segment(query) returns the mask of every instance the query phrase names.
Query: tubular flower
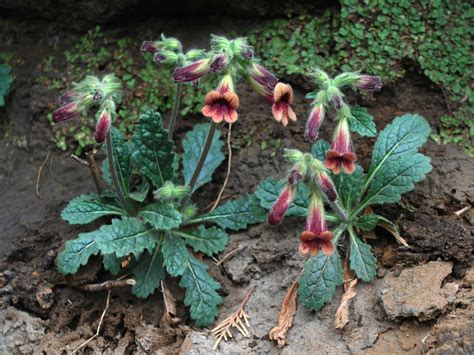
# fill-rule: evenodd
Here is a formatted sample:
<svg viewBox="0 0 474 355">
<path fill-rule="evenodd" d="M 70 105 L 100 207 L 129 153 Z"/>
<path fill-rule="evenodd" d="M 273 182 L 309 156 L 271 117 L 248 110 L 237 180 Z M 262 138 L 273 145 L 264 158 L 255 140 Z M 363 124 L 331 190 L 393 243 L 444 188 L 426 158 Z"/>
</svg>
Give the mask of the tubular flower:
<svg viewBox="0 0 474 355">
<path fill-rule="evenodd" d="M 61 95 L 58 99 L 58 102 L 60 106 L 64 106 L 74 101 L 79 95 L 76 91 L 70 90 Z"/>
<path fill-rule="evenodd" d="M 96 127 L 94 137 L 97 143 L 103 143 L 109 130 L 111 125 L 111 121 L 112 121 L 110 112 L 106 109 L 104 109 L 100 114 Z"/>
<path fill-rule="evenodd" d="M 215 55 L 210 65 L 210 72 L 215 73 L 217 73 L 222 71 L 227 68 L 229 61 L 227 55 L 226 55 L 222 53 Z"/>
<path fill-rule="evenodd" d="M 281 83 L 277 83 L 274 89 L 274 100 L 272 108 L 273 115 L 276 121 L 282 122 L 283 126 L 287 126 L 289 118 L 293 121 L 296 121 L 296 116 L 293 110 L 290 105 L 293 103 L 293 91 L 292 87 L 288 84 Z"/>
<path fill-rule="evenodd" d="M 361 74 L 359 79 L 355 84 L 356 87 L 362 90 L 371 91 L 380 91 L 382 87 L 382 82 L 380 77 L 378 76 L 362 75 Z"/>
<path fill-rule="evenodd" d="M 306 225 L 306 230 L 301 234 L 300 239 L 299 249 L 302 254 L 308 254 L 312 256 L 317 255 L 320 249 L 325 255 L 329 256 L 333 253 L 335 249 L 332 243 L 333 233 L 327 230 L 327 227 L 325 219 L 325 214 L 323 202 L 321 198 L 318 194 L 313 194 L 311 198 Z"/>
<path fill-rule="evenodd" d="M 330 149 L 326 153 L 326 158 L 324 165 L 335 174 L 339 174 L 341 170 L 342 166 L 347 174 L 351 174 L 355 171 L 355 165 L 356 155 L 353 153 L 348 123 L 346 119 L 342 118 L 337 125 L 331 145 Z"/>
<path fill-rule="evenodd" d="M 264 97 L 269 102 L 273 103 L 274 99 L 274 95 L 273 93 L 274 89 L 277 84 L 278 80 L 273 74 L 268 71 L 262 66 L 258 64 L 254 63 L 248 67 L 247 72 L 247 79 L 252 88 L 260 95 Z"/>
<path fill-rule="evenodd" d="M 310 114 L 306 123 L 304 136 L 309 142 L 313 143 L 318 139 L 319 129 L 324 120 L 325 116 L 325 112 L 323 104 L 317 104 L 312 110 Z"/>
<path fill-rule="evenodd" d="M 291 204 L 294 199 L 296 192 L 296 186 L 288 184 L 286 186 L 280 194 L 278 198 L 275 202 L 270 210 L 268 217 L 268 223 L 272 225 L 276 225 L 280 223 Z"/>
<path fill-rule="evenodd" d="M 236 110 L 239 106 L 239 97 L 233 90 L 233 85 L 231 75 L 226 75 L 222 80 L 217 89 L 218 90 L 213 90 L 207 93 L 205 97 L 205 105 L 202 109 L 203 116 L 209 117 L 216 123 L 222 122 L 224 120 L 229 123 L 233 123 L 238 119 L 238 114 Z"/>
<path fill-rule="evenodd" d="M 333 106 L 336 110 L 340 110 L 343 107 L 344 103 L 343 97 L 340 95 L 336 95 L 331 98 L 331 102 Z"/>
<path fill-rule="evenodd" d="M 141 46 L 141 51 L 144 52 L 155 52 L 158 50 L 159 46 L 159 42 L 157 41 L 144 41 Z"/>
<path fill-rule="evenodd" d="M 52 117 L 54 122 L 60 122 L 69 120 L 74 118 L 80 115 L 81 111 L 81 110 L 78 104 L 74 101 L 72 101 L 56 110 L 52 113 Z"/>
<path fill-rule="evenodd" d="M 173 73 L 173 78 L 175 82 L 191 82 L 196 80 L 202 77 L 208 73 L 210 69 L 210 59 L 202 59 L 183 67 L 176 68 Z"/>
<path fill-rule="evenodd" d="M 329 176 L 325 171 L 321 171 L 316 175 L 317 183 L 318 185 L 321 190 L 327 197 L 329 201 L 333 202 L 337 200 L 338 196 L 335 186 L 333 182 Z"/>
</svg>

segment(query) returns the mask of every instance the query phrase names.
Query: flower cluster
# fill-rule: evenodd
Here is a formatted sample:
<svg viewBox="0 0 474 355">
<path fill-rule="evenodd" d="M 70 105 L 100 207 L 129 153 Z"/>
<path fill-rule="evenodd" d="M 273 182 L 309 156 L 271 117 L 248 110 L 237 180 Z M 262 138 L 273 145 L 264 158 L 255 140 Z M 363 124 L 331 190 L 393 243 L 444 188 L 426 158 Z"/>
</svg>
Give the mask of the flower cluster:
<svg viewBox="0 0 474 355">
<path fill-rule="evenodd" d="M 284 157 L 294 164 L 287 175 L 287 183 L 269 212 L 268 219 L 269 224 L 275 225 L 280 223 L 284 216 L 291 206 L 295 198 L 298 184 L 308 176 L 311 196 L 309 206 L 305 231 L 301 234 L 299 250 L 304 254 L 316 255 L 320 249 L 329 256 L 334 250 L 332 243 L 332 233 L 327 229 L 323 199 L 323 195 L 329 202 L 335 202 L 338 198 L 337 192 L 334 185 L 323 164 L 309 154 L 304 154 L 297 150 L 286 150 Z"/>
<path fill-rule="evenodd" d="M 344 102 L 344 94 L 340 91 L 343 87 L 348 86 L 359 89 L 369 91 L 379 91 L 382 86 L 380 77 L 360 74 L 356 72 L 343 73 L 332 79 L 322 70 L 316 69 L 313 75 L 320 89 L 317 93 L 311 93 L 306 96 L 313 99 L 312 108 L 311 112 L 306 123 L 305 132 L 305 138 L 309 141 L 314 143 L 318 139 L 319 130 L 324 120 L 329 107 L 333 107 L 337 112 L 336 118 L 337 124 L 330 147 L 326 154 L 325 166 L 335 174 L 339 174 L 343 170 L 349 174 L 353 173 L 355 166 L 356 155 L 353 150 L 349 126 L 349 121 L 352 117 L 350 107 Z"/>
<path fill-rule="evenodd" d="M 276 77 L 257 62 L 252 48 L 247 42 L 246 38 L 239 38 L 231 40 L 218 36 L 212 36 L 211 43 L 211 51 L 203 53 L 195 60 L 175 69 L 173 75 L 174 81 L 179 83 L 194 82 L 208 75 L 221 75 L 221 80 L 217 88 L 207 93 L 202 111 L 205 116 L 210 118 L 216 123 L 224 121 L 232 123 L 238 119 L 237 109 L 239 105 L 239 99 L 236 93 L 234 84 L 238 78 L 244 78 L 256 92 L 265 98 L 272 106 L 273 115 L 276 120 L 286 126 L 289 120 L 296 121 L 296 116 L 291 107 L 293 100 L 293 91 L 290 85 L 279 82 Z"/>
<path fill-rule="evenodd" d="M 112 120 L 116 114 L 115 102 L 120 101 L 121 91 L 121 85 L 119 80 L 113 75 L 105 75 L 101 81 L 96 76 L 88 76 L 82 81 L 73 85 L 73 89 L 63 94 L 58 100 L 60 107 L 51 114 L 54 122 L 60 122 L 67 121 L 86 113 L 94 106 L 99 107 L 97 114 L 97 121 L 95 133 L 95 139 L 97 143 L 101 143 L 105 140 L 106 135 L 110 128 Z"/>
</svg>

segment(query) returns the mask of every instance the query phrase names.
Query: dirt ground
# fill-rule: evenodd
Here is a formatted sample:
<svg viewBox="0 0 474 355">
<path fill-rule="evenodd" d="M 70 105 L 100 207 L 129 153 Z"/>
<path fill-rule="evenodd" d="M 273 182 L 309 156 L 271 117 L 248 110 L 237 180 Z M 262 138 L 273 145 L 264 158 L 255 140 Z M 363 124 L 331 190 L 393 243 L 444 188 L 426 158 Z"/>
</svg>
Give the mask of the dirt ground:
<svg viewBox="0 0 474 355">
<path fill-rule="evenodd" d="M 339 289 L 333 302 L 315 314 L 299 307 L 285 347 L 280 350 L 268 337 L 268 332 L 275 325 L 282 299 L 303 266 L 304 260 L 297 251 L 297 236 L 304 222 L 297 218 L 277 227 L 261 224 L 231 235 L 230 243 L 222 255 L 238 247 L 243 249 L 220 268 L 208 260 L 211 272 L 223 286 L 220 292 L 224 297 L 219 319 L 223 319 L 236 308 L 252 285 L 256 286 L 246 309 L 251 318 L 250 338 L 237 335 L 234 340 L 220 345 L 219 353 L 280 353 L 284 354 L 401 353 L 417 354 L 474 353 L 473 267 L 472 262 L 474 211 L 471 207 L 459 217 L 454 213 L 474 203 L 474 161 L 454 145 L 441 146 L 430 140 L 422 149 L 432 159 L 433 171 L 400 204 L 388 207 L 376 207 L 376 212 L 399 222 L 402 235 L 411 247 L 403 248 L 384 230 L 376 230 L 376 239 L 369 239 L 378 258 L 378 278 L 371 284 L 359 283 L 356 296 L 350 310 L 350 323 L 341 331 L 333 330 L 334 315 L 342 295 Z M 55 148 L 45 115 L 52 110 L 57 93 L 35 83 L 35 78 L 40 74 L 38 65 L 54 43 L 80 35 L 48 24 L 10 20 L 0 33 L 0 51 L 13 52 L 19 64 L 15 69 L 15 82 L 6 107 L 0 110 L 0 353 L 19 354 L 29 353 L 48 354 L 69 353 L 95 332 L 106 300 L 106 293 L 89 294 L 72 286 L 84 280 L 106 279 L 107 275 L 93 267 L 73 278 L 65 278 L 55 269 L 54 256 L 65 241 L 95 226 L 70 226 L 58 216 L 70 198 L 95 190 L 89 170 Z M 172 327 L 159 325 L 164 303 L 159 291 L 144 301 L 133 297 L 127 289 L 113 291 L 100 335 L 82 349 L 82 353 L 131 354 L 157 353 L 168 354 L 209 354 L 215 341 L 208 329 L 196 329 L 186 315 L 180 289 L 170 280 L 182 322 Z M 273 158 L 271 149 L 260 150 L 261 142 L 282 139 L 282 147 L 310 149 L 302 137 L 309 104 L 296 86 L 295 112 L 300 120 L 285 130 L 272 120 L 270 107 L 243 84 L 237 88 L 241 101 L 239 121 L 233 126 L 233 139 L 247 138 L 250 130 L 252 143 L 248 149 L 234 152 L 233 169 L 225 195 L 235 197 L 253 191 L 260 180 L 269 176 L 281 177 L 288 167 L 281 157 L 281 151 Z M 422 114 L 435 130 L 439 129 L 439 119 L 447 110 L 444 97 L 440 90 L 412 67 L 406 76 L 370 99 L 350 98 L 367 107 L 381 130 L 393 117 L 409 112 Z M 221 23 L 204 22 L 174 31 L 189 44 L 206 44 L 209 32 L 221 32 Z M 151 32 L 160 33 L 165 26 L 157 20 L 137 26 L 111 27 L 104 32 L 111 36 L 125 35 L 136 38 L 138 44 Z M 225 177 L 225 164 L 215 173 L 215 183 L 202 189 L 198 198 L 205 204 L 217 194 Z M 355 144 L 363 166 L 367 167 L 372 141 L 357 139 Z M 180 122 L 177 132 L 179 138 L 194 123 L 204 121 L 200 116 L 189 116 Z M 49 154 L 39 182 L 39 198 L 35 192 L 38 170 Z M 328 139 L 332 127 L 326 125 L 321 137 Z M 172 21 L 171 28 L 178 28 L 178 22 Z"/>
</svg>

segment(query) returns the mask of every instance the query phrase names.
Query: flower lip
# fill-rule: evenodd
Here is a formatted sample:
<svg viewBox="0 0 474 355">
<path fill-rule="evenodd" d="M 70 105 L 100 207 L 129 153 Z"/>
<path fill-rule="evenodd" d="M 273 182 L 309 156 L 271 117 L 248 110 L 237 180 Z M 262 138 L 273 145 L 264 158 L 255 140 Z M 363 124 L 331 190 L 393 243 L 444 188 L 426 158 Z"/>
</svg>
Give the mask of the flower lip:
<svg viewBox="0 0 474 355">
<path fill-rule="evenodd" d="M 313 256 L 317 255 L 320 249 L 325 255 L 329 256 L 332 255 L 335 249 L 332 241 L 333 237 L 333 233 L 329 231 L 324 231 L 320 233 L 316 233 L 309 231 L 304 231 L 300 237 L 300 242 L 299 249 L 302 254 L 309 254 Z"/>
<path fill-rule="evenodd" d="M 237 94 L 231 91 L 220 92 L 215 90 L 212 90 L 206 95 L 205 100 L 205 105 L 202 110 L 203 115 L 212 119 L 216 123 L 222 122 L 223 120 L 229 123 L 233 123 L 238 119 L 238 114 L 236 110 L 239 106 L 239 98 Z"/>
<path fill-rule="evenodd" d="M 333 149 L 327 151 L 326 155 L 326 159 L 324 163 L 325 167 L 331 170 L 335 174 L 339 174 L 341 170 L 342 166 L 347 174 L 352 174 L 355 169 L 355 165 L 354 161 L 357 159 L 356 155 L 352 152 L 340 153 Z"/>
<path fill-rule="evenodd" d="M 274 117 L 276 121 L 281 122 L 285 127 L 288 123 L 288 120 L 296 121 L 296 115 L 290 105 L 293 103 L 293 92 L 292 87 L 288 84 L 281 83 L 277 83 L 274 89 L 274 101 L 272 107 L 272 112 Z"/>
</svg>

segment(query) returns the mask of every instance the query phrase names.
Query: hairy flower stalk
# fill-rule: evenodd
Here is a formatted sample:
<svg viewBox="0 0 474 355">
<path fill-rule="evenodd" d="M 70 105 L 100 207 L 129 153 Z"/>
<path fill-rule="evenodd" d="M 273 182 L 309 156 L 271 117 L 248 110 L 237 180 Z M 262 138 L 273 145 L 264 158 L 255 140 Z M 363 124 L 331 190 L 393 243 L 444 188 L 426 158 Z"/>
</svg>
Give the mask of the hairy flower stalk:
<svg viewBox="0 0 474 355">
<path fill-rule="evenodd" d="M 205 99 L 205 106 L 201 109 L 204 116 L 211 118 L 214 123 L 221 123 L 223 120 L 229 123 L 234 123 L 238 117 L 237 109 L 239 106 L 239 97 L 234 91 L 234 87 L 231 75 L 227 74 L 222 79 L 217 89 L 213 90 L 206 94 Z"/>
<path fill-rule="evenodd" d="M 323 104 L 316 104 L 313 108 L 310 114 L 306 123 L 304 137 L 305 135 L 305 139 L 312 143 L 314 143 L 317 139 L 319 134 L 319 130 L 324 120 L 325 116 L 325 110 Z"/>
<path fill-rule="evenodd" d="M 274 117 L 276 121 L 281 122 L 283 126 L 287 126 L 289 119 L 296 122 L 296 116 L 293 110 L 290 105 L 293 103 L 293 91 L 292 87 L 288 84 L 281 83 L 277 83 L 274 89 L 274 95 L 273 99 L 272 112 Z"/>
<path fill-rule="evenodd" d="M 270 210 L 268 217 L 268 223 L 272 225 L 277 225 L 283 220 L 284 216 L 289 208 L 295 197 L 296 193 L 296 185 L 287 184 L 280 194 L 278 198 Z"/>
<path fill-rule="evenodd" d="M 330 148 L 326 153 L 326 158 L 324 165 L 335 174 L 339 174 L 342 167 L 348 175 L 353 173 L 355 169 L 355 164 L 356 156 L 353 152 L 348 122 L 345 117 L 341 117 L 337 125 Z"/>
<path fill-rule="evenodd" d="M 175 95 L 172 109 L 169 123 L 168 128 L 168 139 L 172 141 L 173 137 L 174 129 L 178 114 L 181 99 L 182 83 L 176 83 L 175 86 L 176 90 L 175 91 Z"/>
<path fill-rule="evenodd" d="M 331 255 L 335 249 L 332 242 L 333 236 L 332 232 L 328 231 L 326 223 L 324 206 L 322 198 L 318 192 L 314 192 L 311 196 L 309 205 L 305 231 L 301 235 L 299 249 L 302 254 L 308 254 L 312 256 L 317 255 L 320 250 L 326 255 Z"/>
</svg>

